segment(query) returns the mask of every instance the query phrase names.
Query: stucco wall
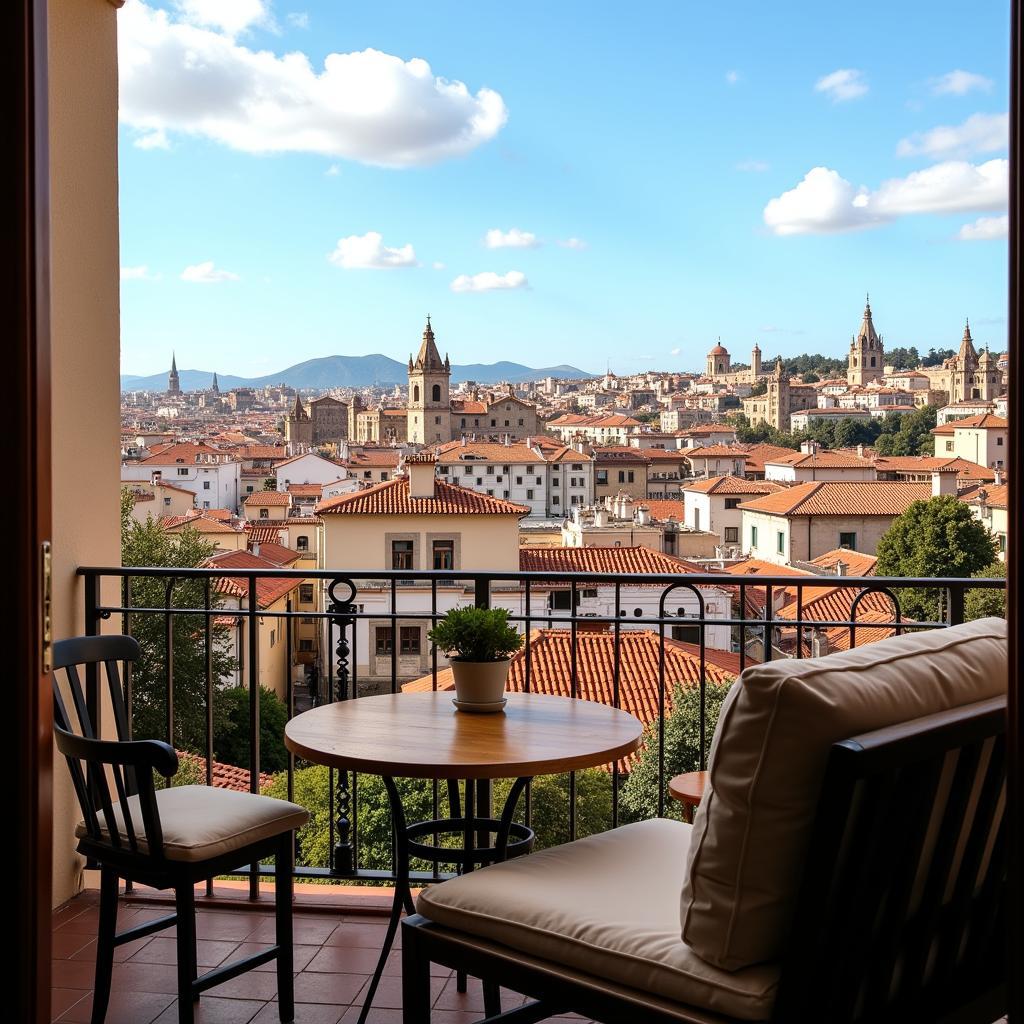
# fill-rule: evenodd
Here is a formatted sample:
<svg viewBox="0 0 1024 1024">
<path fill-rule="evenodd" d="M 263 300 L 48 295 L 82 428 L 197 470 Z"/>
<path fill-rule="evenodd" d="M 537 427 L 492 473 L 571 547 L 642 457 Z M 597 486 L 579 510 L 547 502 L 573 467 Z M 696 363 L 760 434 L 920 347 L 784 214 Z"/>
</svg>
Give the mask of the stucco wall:
<svg viewBox="0 0 1024 1024">
<path fill-rule="evenodd" d="M 53 447 L 53 551 L 54 634 L 58 639 L 82 633 L 82 587 L 74 571 L 82 564 L 119 564 L 119 295 L 116 12 L 109 0 L 51 0 L 49 7 L 49 92 L 51 183 L 51 291 Z M 54 904 L 64 901 L 81 886 L 81 860 L 74 852 L 73 826 L 79 814 L 65 764 L 58 760 L 54 768 Z"/>
</svg>

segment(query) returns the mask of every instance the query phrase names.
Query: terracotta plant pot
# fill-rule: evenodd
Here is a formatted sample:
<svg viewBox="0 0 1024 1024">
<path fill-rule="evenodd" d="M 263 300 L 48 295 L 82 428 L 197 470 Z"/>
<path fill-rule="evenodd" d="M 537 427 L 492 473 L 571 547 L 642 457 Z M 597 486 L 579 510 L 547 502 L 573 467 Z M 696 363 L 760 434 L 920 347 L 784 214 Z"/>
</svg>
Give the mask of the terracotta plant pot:
<svg viewBox="0 0 1024 1024">
<path fill-rule="evenodd" d="M 454 658 L 450 662 L 453 674 L 457 699 L 462 703 L 473 704 L 496 704 L 502 701 L 504 697 L 511 659 L 486 662 L 472 662 Z"/>
</svg>

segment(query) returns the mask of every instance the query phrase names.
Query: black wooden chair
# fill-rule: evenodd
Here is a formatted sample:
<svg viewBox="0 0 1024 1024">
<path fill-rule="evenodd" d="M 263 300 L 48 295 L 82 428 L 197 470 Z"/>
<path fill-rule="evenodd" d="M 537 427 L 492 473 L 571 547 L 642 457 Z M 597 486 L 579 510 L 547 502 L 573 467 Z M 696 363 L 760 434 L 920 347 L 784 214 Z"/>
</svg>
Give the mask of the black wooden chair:
<svg viewBox="0 0 1024 1024">
<path fill-rule="evenodd" d="M 767 1017 L 778 1024 L 989 1024 L 1006 1012 L 1005 889 L 1007 872 L 1005 698 L 994 698 L 854 737 L 832 745 L 802 879 L 791 936 L 779 967 L 776 997 Z M 538 940 L 510 945 L 482 935 L 484 914 L 478 906 L 461 927 L 438 923 L 419 913 L 403 921 L 403 1020 L 408 1024 L 430 1022 L 430 963 L 439 963 L 530 996 L 536 1001 L 487 1018 L 487 1024 L 528 1024 L 571 1011 L 611 1024 L 645 1023 L 741 1024 L 736 1017 L 611 981 L 599 968 L 587 973 L 523 947 Z M 476 883 L 495 870 L 519 875 L 504 882 L 505 893 L 527 893 L 540 855 L 477 872 Z M 599 906 L 604 894 L 597 885 L 590 904 Z M 621 863 L 621 872 L 637 871 L 637 864 Z M 593 858 L 578 869 L 585 875 Z"/>
<path fill-rule="evenodd" d="M 176 924 L 179 1022 L 191 1024 L 201 992 L 276 959 L 280 1018 L 285 1023 L 294 1018 L 292 914 L 294 831 L 308 821 L 308 812 L 298 805 L 258 795 L 200 786 L 155 788 L 154 771 L 168 779 L 178 771 L 178 757 L 172 746 L 158 740 L 133 740 L 120 664 L 138 660 L 140 647 L 131 636 L 112 636 L 71 638 L 54 644 L 55 744 L 68 763 L 83 817 L 76 831 L 79 852 L 101 867 L 99 922 L 92 1024 L 103 1023 L 109 1000 L 115 947 Z M 197 976 L 194 887 L 198 882 L 274 856 L 276 861 L 276 943 L 266 950 Z M 176 913 L 117 933 L 119 883 L 121 878 L 162 890 L 174 889 Z M 111 704 L 117 739 L 105 740 L 96 737 L 97 710 L 105 688 Z M 63 673 L 78 728 L 74 727 L 58 676 Z"/>
</svg>

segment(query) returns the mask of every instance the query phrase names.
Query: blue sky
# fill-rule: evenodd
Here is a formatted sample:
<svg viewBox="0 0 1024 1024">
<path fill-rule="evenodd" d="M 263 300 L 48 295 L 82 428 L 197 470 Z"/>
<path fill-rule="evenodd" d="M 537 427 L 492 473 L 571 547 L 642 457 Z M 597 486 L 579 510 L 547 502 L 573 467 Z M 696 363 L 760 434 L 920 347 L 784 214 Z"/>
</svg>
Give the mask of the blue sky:
<svg viewBox="0 0 1024 1024">
<path fill-rule="evenodd" d="M 766 356 L 813 351 L 842 354 L 859 319 L 866 289 L 887 345 L 957 345 L 966 315 L 979 342 L 1005 349 L 1005 216 L 1008 7 L 1004 2 L 798 3 L 522 3 L 478 10 L 454 2 L 366 4 L 267 0 L 130 0 L 121 11 L 121 107 L 122 369 L 132 374 L 162 371 L 175 348 L 179 366 L 256 376 L 320 355 L 383 353 L 403 360 L 417 345 L 425 313 L 432 314 L 440 346 L 456 362 L 571 363 L 591 370 L 696 369 L 718 336 L 738 359 L 758 340 Z M 505 245 L 488 248 L 489 230 Z"/>
</svg>

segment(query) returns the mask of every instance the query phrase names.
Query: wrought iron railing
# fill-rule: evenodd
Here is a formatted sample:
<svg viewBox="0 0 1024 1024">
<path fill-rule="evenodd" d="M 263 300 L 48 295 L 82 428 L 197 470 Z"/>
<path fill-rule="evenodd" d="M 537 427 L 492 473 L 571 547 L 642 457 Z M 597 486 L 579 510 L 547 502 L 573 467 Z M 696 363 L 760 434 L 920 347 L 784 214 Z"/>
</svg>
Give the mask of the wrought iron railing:
<svg viewBox="0 0 1024 1024">
<path fill-rule="evenodd" d="M 658 746 L 658 814 L 666 811 L 665 722 L 671 685 L 665 654 L 673 626 L 697 631 L 699 707 L 699 767 L 703 768 L 709 737 L 706 708 L 710 632 L 727 630 L 728 648 L 740 671 L 755 661 L 813 656 L 813 638 L 825 630 L 848 630 L 849 646 L 855 646 L 859 631 L 899 632 L 950 626 L 964 621 L 967 592 L 1005 588 L 1003 579 L 915 579 L 874 577 L 704 574 L 662 575 L 539 572 L 383 571 L 369 575 L 328 570 L 202 569 L 139 567 L 83 567 L 86 632 L 135 631 L 143 616 L 162 621 L 162 640 L 150 654 L 160 661 L 166 710 L 163 739 L 175 743 L 175 654 L 184 642 L 201 655 L 206 721 L 204 750 L 206 782 L 212 785 L 216 743 L 213 708 L 215 692 L 238 679 L 216 678 L 213 655 L 215 631 L 234 628 L 249 708 L 248 789 L 260 791 L 260 696 L 261 668 L 259 660 L 261 630 L 284 626 L 284 679 L 270 680 L 282 694 L 289 717 L 310 704 L 359 699 L 369 691 L 398 692 L 406 679 L 400 669 L 400 622 L 435 623 L 451 605 L 503 606 L 510 609 L 509 619 L 524 633 L 524 689 L 531 689 L 533 629 L 566 629 L 571 650 L 565 695 L 580 697 L 577 652 L 579 634 L 599 629 L 610 635 L 613 652 L 607 696 L 614 707 L 622 704 L 622 637 L 638 627 L 658 632 L 657 707 L 648 738 Z M 331 769 L 328 776 L 329 865 L 296 864 L 297 877 L 388 883 L 394 872 L 360 864 L 357 775 Z M 315 585 L 315 608 L 260 607 L 258 582 L 280 579 Z M 318 634 L 313 686 L 297 688 L 292 623 L 313 618 Z M 938 592 L 943 621 L 909 621 L 903 613 L 900 596 L 909 590 Z M 840 588 L 847 616 L 823 620 L 805 614 L 805 606 L 819 600 L 824 588 Z M 162 603 L 140 605 L 134 600 L 137 580 L 162 580 Z M 244 581 L 244 596 L 228 609 L 218 599 L 218 580 Z M 612 764 L 609 827 L 619 823 L 622 770 Z M 388 659 L 390 672 L 360 679 L 360 642 L 367 643 L 366 660 Z M 370 621 L 391 625 L 390 654 L 371 649 Z M 568 778 L 567 839 L 577 837 L 576 774 Z M 189 608 L 175 605 L 175 590 L 188 580 L 201 590 L 202 600 Z M 881 595 L 893 614 L 880 622 L 877 605 L 869 623 L 863 619 L 863 604 L 870 595 Z M 582 612 L 584 597 L 603 594 L 606 612 Z M 435 686 L 443 658 L 430 648 L 427 673 Z M 635 597 L 640 587 L 647 596 L 647 610 L 636 607 L 631 615 L 624 598 Z M 175 625 L 186 616 L 203 626 L 176 638 Z M 248 867 L 251 896 L 257 896 L 262 865 Z M 427 607 L 415 607 L 408 597 L 417 589 L 430 591 Z M 293 798 L 296 761 L 288 756 L 287 794 Z M 670 613 L 680 594 L 687 595 L 692 613 Z M 370 597 L 387 599 L 384 611 L 365 609 Z M 434 819 L 444 796 L 435 782 L 432 795 Z M 435 864 L 433 872 L 413 872 L 420 881 L 441 877 Z M 727 614 L 708 613 L 712 593 Z M 554 607 L 553 593 L 568 594 L 565 608 Z M 481 806 L 490 799 L 486 786 L 478 787 Z M 525 795 L 525 817 L 530 824 L 530 789 Z M 133 679 L 129 670 L 126 681 L 131 708 Z"/>
</svg>

